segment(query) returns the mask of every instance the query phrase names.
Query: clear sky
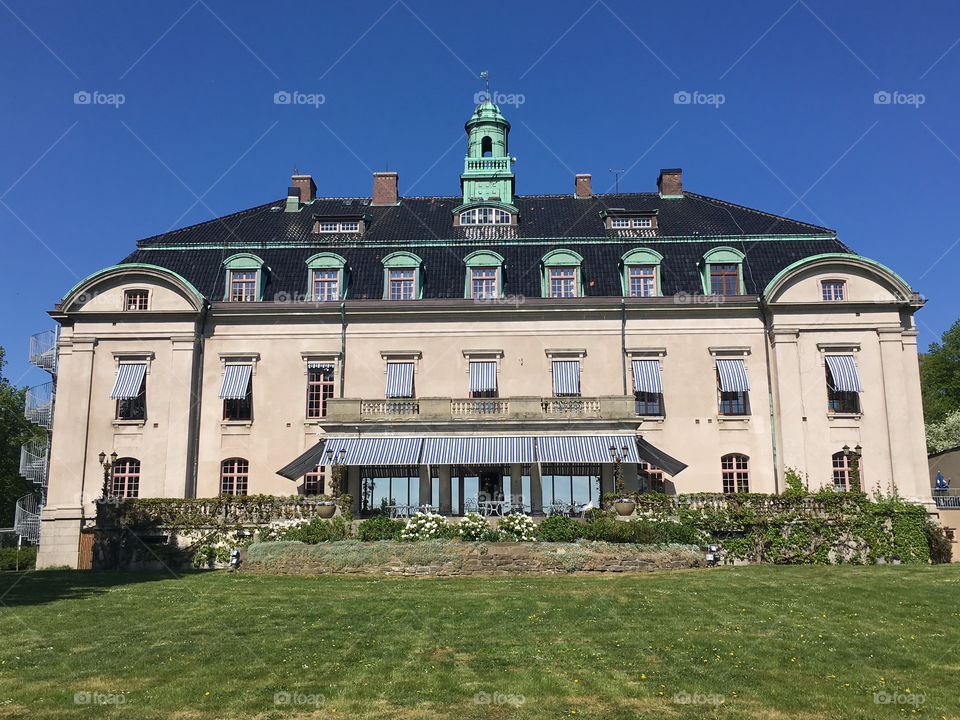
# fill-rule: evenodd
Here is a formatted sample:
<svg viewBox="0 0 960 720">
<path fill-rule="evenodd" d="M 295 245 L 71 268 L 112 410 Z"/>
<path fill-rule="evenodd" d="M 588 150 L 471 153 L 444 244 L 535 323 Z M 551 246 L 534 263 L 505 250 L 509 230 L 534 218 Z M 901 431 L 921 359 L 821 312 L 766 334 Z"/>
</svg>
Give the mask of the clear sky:
<svg viewBox="0 0 960 720">
<path fill-rule="evenodd" d="M 653 191 L 659 167 L 683 167 L 686 189 L 833 228 L 850 247 L 895 269 L 930 301 L 918 314 L 923 349 L 958 317 L 959 204 L 953 199 L 960 175 L 960 4 L 953 2 L 770 0 L 659 2 L 489 0 L 483 3 L 407 0 L 266 3 L 249 0 L 169 0 L 151 3 L 0 0 L 0 248 L 0 344 L 8 349 L 8 376 L 23 385 L 45 381 L 45 374 L 27 365 L 27 335 L 54 326 L 46 312 L 79 279 L 126 256 L 139 238 L 282 198 L 294 167 L 314 175 L 321 196 L 369 196 L 374 170 L 398 170 L 401 195 L 456 194 L 465 146 L 464 124 L 486 69 L 509 121 L 519 194 L 572 192 L 574 172 L 593 173 L 595 193 L 612 187 L 611 168 L 622 169 L 621 191 Z M 301 103 L 275 104 L 277 92 L 302 93 Z"/>
</svg>

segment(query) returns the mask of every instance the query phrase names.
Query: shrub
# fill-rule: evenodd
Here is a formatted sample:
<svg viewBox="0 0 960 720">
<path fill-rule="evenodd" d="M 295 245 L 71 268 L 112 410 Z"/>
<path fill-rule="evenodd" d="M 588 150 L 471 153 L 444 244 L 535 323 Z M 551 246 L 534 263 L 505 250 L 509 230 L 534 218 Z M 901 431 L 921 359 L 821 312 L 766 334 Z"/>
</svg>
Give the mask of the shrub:
<svg viewBox="0 0 960 720">
<path fill-rule="evenodd" d="M 531 518 L 522 514 L 513 514 L 505 517 L 500 520 L 498 528 L 500 534 L 504 535 L 504 539 L 512 541 L 533 541 L 536 539 L 535 532 L 535 526 Z"/>
<path fill-rule="evenodd" d="M 327 520 L 315 518 L 308 521 L 291 527 L 281 532 L 276 539 L 294 541 L 310 544 L 343 540 L 349 537 L 349 526 L 340 516 Z"/>
<path fill-rule="evenodd" d="M 475 513 L 468 513 L 462 519 L 457 528 L 459 536 L 464 540 L 469 541 L 481 541 L 490 529 L 488 522 L 485 518 Z"/>
<path fill-rule="evenodd" d="M 942 527 L 931 520 L 927 520 L 925 524 L 925 532 L 930 552 L 930 561 L 936 564 L 952 562 L 952 550 L 951 543 Z"/>
<path fill-rule="evenodd" d="M 543 520 L 537 528 L 537 536 L 541 541 L 550 542 L 561 542 L 570 543 L 584 536 L 584 525 L 572 518 L 562 515 L 551 515 Z"/>
<path fill-rule="evenodd" d="M 16 548 L 0 548 L 0 570 L 16 570 L 18 565 Z M 37 547 L 22 547 L 19 553 L 19 569 L 22 570 L 34 568 L 36 559 Z"/>
<path fill-rule="evenodd" d="M 428 513 L 416 513 L 410 519 L 401 533 L 400 540 L 421 540 L 438 538 L 441 534 L 446 523 L 445 519 L 439 515 Z"/>
<path fill-rule="evenodd" d="M 401 520 L 396 520 L 390 519 L 384 516 L 377 516 L 359 523 L 357 534 L 358 539 L 362 541 L 369 541 L 398 540 L 406 524 Z"/>
<path fill-rule="evenodd" d="M 617 543 L 652 544 L 672 544 L 699 545 L 702 541 L 700 531 L 689 525 L 672 522 L 658 522 L 642 519 L 620 522 L 607 518 L 587 523 L 584 527 L 584 537 L 590 540 Z"/>
</svg>

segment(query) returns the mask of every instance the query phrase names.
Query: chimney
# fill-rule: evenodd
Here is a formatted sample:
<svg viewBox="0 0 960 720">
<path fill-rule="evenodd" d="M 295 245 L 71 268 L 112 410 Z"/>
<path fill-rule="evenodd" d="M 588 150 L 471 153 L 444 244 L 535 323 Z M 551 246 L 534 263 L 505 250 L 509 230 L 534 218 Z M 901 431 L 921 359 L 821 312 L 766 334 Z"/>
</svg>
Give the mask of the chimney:
<svg viewBox="0 0 960 720">
<path fill-rule="evenodd" d="M 590 174 L 575 174 L 575 198 L 592 198 L 591 176 Z"/>
<path fill-rule="evenodd" d="M 388 206 L 397 205 L 399 201 L 398 192 L 398 173 L 394 172 L 374 172 L 373 177 L 374 181 L 371 205 L 378 206 Z"/>
<path fill-rule="evenodd" d="M 672 169 L 661 169 L 657 182 L 658 191 L 661 198 L 678 198 L 683 197 L 682 180 L 682 170 L 678 168 Z"/>
<path fill-rule="evenodd" d="M 291 181 L 291 185 L 299 188 L 299 196 L 300 202 L 305 203 L 310 202 L 316 198 L 316 186 L 311 175 L 294 174 Z"/>
<path fill-rule="evenodd" d="M 287 197 L 285 207 L 285 212 L 298 212 L 300 209 L 300 188 L 291 185 L 288 189 Z"/>
</svg>

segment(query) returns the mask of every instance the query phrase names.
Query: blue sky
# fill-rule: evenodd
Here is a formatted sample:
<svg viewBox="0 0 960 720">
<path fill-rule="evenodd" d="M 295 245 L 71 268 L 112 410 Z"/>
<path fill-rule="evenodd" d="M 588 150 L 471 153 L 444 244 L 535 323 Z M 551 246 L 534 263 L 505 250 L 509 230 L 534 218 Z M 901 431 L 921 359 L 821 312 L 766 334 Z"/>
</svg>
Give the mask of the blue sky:
<svg viewBox="0 0 960 720">
<path fill-rule="evenodd" d="M 8 377 L 24 385 L 46 378 L 26 363 L 27 335 L 53 326 L 46 312 L 77 280 L 126 256 L 137 239 L 283 197 L 293 168 L 314 174 L 321 196 L 370 195 L 372 170 L 399 170 L 401 195 L 456 194 L 465 145 L 464 125 L 486 69 L 512 127 L 519 194 L 570 192 L 575 172 L 591 172 L 596 193 L 612 186 L 611 168 L 624 168 L 622 191 L 652 191 L 659 167 L 683 167 L 686 189 L 837 229 L 849 246 L 894 268 L 930 301 L 918 316 L 923 349 L 958 317 L 953 287 L 960 254 L 957 203 L 951 199 L 960 179 L 960 99 L 955 80 L 960 70 L 960 4 L 930 1 L 905 12 L 903 3 L 756 0 L 736 2 L 637 3 L 623 0 L 459 3 L 407 0 L 267 4 L 243 0 L 171 0 L 161 3 L 0 1 L 0 90 L 4 99 L 0 122 L 0 242 L 3 248 L 0 344 L 8 349 Z M 274 104 L 279 90 L 317 96 L 315 104 Z M 677 92 L 708 102 L 676 103 Z M 74 102 L 82 92 L 99 94 L 88 104 Z"/>
</svg>

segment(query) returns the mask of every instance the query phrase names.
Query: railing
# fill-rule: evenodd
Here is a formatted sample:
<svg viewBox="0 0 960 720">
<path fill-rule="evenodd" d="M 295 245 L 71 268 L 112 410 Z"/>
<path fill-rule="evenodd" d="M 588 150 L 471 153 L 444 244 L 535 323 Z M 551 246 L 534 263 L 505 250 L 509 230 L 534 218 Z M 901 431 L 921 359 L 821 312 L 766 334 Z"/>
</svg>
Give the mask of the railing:
<svg viewBox="0 0 960 720">
<path fill-rule="evenodd" d="M 40 533 L 40 517 L 41 507 L 38 503 L 35 495 L 29 494 L 18 499 L 15 509 L 14 532 L 33 544 L 39 543 Z"/>
<path fill-rule="evenodd" d="M 450 411 L 453 416 L 471 416 L 494 415 L 503 415 L 509 413 L 509 401 L 497 399 L 452 399 L 450 402 Z"/>
<path fill-rule="evenodd" d="M 419 415 L 420 409 L 418 400 L 388 400 L 362 400 L 360 406 L 360 414 L 364 417 L 381 417 L 408 416 Z"/>
<path fill-rule="evenodd" d="M 955 489 L 938 490 L 934 487 L 931 492 L 935 502 L 935 506 L 940 509 L 960 509 L 960 490 Z"/>
<path fill-rule="evenodd" d="M 54 373 L 56 369 L 56 348 L 58 336 L 57 330 L 50 330 L 32 335 L 29 340 L 29 359 L 30 363 Z"/>
<path fill-rule="evenodd" d="M 31 422 L 47 429 L 51 429 L 52 425 L 53 399 L 53 381 L 28 388 L 26 394 L 24 415 Z"/>
<path fill-rule="evenodd" d="M 600 415 L 600 401 L 596 399 L 574 398 L 544 398 L 541 402 L 541 407 L 544 414 L 549 415 L 575 416 L 582 417 L 588 416 L 591 417 Z"/>
<path fill-rule="evenodd" d="M 475 159 L 467 158 L 465 161 L 465 171 L 488 171 L 492 170 L 501 171 L 510 171 L 510 158 L 479 158 Z"/>
<path fill-rule="evenodd" d="M 46 486 L 49 446 L 46 439 L 27 443 L 21 447 L 21 455 L 19 471 L 22 476 L 37 484 Z"/>
</svg>

